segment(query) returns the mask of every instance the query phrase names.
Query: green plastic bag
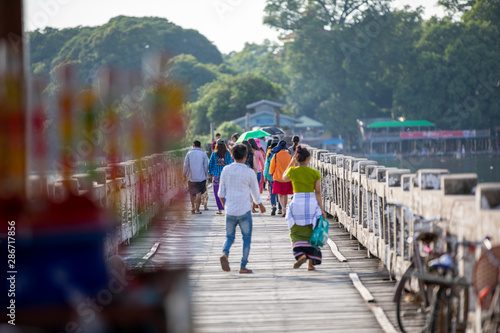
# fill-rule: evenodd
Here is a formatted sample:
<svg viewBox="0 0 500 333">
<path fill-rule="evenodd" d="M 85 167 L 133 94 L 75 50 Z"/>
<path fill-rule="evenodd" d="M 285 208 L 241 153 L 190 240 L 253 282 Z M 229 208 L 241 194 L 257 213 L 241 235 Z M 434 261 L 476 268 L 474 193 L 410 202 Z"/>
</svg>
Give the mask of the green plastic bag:
<svg viewBox="0 0 500 333">
<path fill-rule="evenodd" d="M 323 247 L 327 242 L 329 238 L 328 232 L 329 230 L 329 223 L 325 218 L 324 220 L 322 215 L 318 219 L 315 229 L 314 229 L 309 241 L 310 244 L 317 247 Z"/>
</svg>

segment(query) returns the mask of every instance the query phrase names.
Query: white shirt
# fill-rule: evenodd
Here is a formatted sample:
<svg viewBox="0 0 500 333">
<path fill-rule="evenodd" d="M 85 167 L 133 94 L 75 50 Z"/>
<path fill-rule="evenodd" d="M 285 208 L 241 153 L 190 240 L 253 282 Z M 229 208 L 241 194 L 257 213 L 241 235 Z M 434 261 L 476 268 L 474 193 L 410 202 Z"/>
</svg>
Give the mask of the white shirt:
<svg viewBox="0 0 500 333">
<path fill-rule="evenodd" d="M 225 210 L 227 215 L 237 216 L 241 216 L 251 210 L 251 198 L 257 205 L 262 202 L 259 191 L 259 188 L 256 175 L 253 169 L 250 169 L 246 164 L 234 162 L 223 169 L 221 174 L 218 195 L 221 198 L 225 198 Z"/>
</svg>

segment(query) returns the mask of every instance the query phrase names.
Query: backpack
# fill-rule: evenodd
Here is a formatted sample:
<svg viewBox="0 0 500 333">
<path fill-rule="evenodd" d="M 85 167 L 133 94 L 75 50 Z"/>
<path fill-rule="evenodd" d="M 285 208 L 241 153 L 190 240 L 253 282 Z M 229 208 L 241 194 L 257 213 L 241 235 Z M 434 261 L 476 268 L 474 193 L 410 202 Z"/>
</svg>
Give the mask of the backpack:
<svg viewBox="0 0 500 333">
<path fill-rule="evenodd" d="M 329 230 L 329 222 L 325 219 L 323 219 L 323 216 L 320 216 L 317 222 L 309 241 L 310 244 L 316 247 L 323 247 L 327 242 L 329 238 L 328 232 Z"/>
</svg>

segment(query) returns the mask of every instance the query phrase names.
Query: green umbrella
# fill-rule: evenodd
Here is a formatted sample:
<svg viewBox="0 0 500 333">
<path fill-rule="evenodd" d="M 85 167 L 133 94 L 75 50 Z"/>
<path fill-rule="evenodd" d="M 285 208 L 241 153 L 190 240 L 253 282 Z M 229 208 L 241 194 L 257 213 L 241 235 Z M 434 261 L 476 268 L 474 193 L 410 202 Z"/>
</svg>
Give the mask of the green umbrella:
<svg viewBox="0 0 500 333">
<path fill-rule="evenodd" d="M 245 140 L 247 140 L 251 138 L 261 138 L 266 136 L 270 136 L 271 135 L 267 132 L 260 129 L 257 130 L 251 131 L 249 131 L 244 133 L 238 138 L 237 143 L 239 143 Z"/>
</svg>

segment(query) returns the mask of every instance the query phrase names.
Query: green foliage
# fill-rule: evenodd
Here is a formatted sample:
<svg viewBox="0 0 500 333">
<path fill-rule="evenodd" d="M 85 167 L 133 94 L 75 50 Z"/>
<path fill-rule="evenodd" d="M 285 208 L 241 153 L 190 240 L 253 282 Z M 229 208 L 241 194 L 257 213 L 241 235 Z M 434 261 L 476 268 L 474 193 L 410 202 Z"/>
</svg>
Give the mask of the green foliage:
<svg viewBox="0 0 500 333">
<path fill-rule="evenodd" d="M 184 82 L 189 90 L 189 99 L 186 108 L 189 119 L 188 138 L 198 138 L 205 143 L 210 143 L 209 130 L 210 122 L 215 122 L 218 131 L 227 136 L 243 130 L 226 121 L 245 116 L 247 104 L 263 99 L 284 102 L 283 112 L 296 116 L 307 115 L 325 123 L 327 131 L 353 141 L 358 138 L 357 119 L 375 117 L 400 117 L 430 120 L 443 129 L 482 129 L 500 125 L 500 2 L 485 0 L 438 0 L 451 16 L 440 19 L 433 17 L 426 21 L 422 17 L 423 9 L 389 10 L 388 0 L 267 0 L 264 22 L 282 32 L 285 41 L 282 45 L 266 41 L 261 44 L 246 43 L 242 51 L 222 56 L 207 39 L 195 31 L 183 29 L 161 18 L 116 17 L 101 27 L 82 27 L 60 30 L 48 28 L 31 32 L 31 71 L 36 75 L 52 72 L 59 62 L 72 62 L 82 66 L 87 79 L 105 63 L 119 67 L 139 67 L 145 51 L 169 49 L 171 57 L 166 75 Z"/>
<path fill-rule="evenodd" d="M 221 133 L 221 138 L 226 140 L 230 140 L 231 136 L 235 133 L 239 133 L 241 134 L 245 130 L 235 123 L 231 121 L 226 121 L 222 123 L 215 129 L 216 134 L 217 133 Z"/>
<path fill-rule="evenodd" d="M 82 27 L 59 30 L 47 27 L 44 31 L 37 30 L 29 34 L 31 46 L 32 70 L 42 68 L 38 63 L 44 63 L 47 70 L 59 62 L 64 62 L 70 60 L 79 62 L 86 78 L 92 76 L 94 72 L 104 65 L 111 65 L 118 68 L 140 68 L 143 56 L 148 52 L 156 50 L 165 51 L 172 56 L 183 54 L 191 54 L 201 63 L 218 65 L 222 63 L 222 56 L 215 46 L 202 35 L 194 30 L 182 28 L 162 18 L 152 17 L 139 18 L 135 17 L 117 16 L 104 25 L 92 28 Z"/>
<path fill-rule="evenodd" d="M 286 92 L 286 103 L 296 115 L 307 115 L 324 122 L 332 135 L 341 134 L 351 140 L 358 137 L 356 119 L 374 117 L 396 117 L 403 116 L 409 119 L 426 119 L 445 129 L 489 128 L 500 124 L 499 109 L 500 87 L 500 64 L 494 60 L 500 58 L 499 24 L 500 20 L 500 2 L 484 0 L 440 0 L 441 4 L 452 14 L 462 15 L 462 21 L 450 18 L 439 19 L 434 17 L 427 21 L 422 20 L 422 7 L 412 11 L 408 6 L 402 10 L 388 10 L 386 1 L 334 0 L 267 0 L 265 23 L 288 34 L 284 50 L 278 61 L 289 81 L 282 86 Z M 226 60 L 233 62 L 235 67 L 251 67 L 253 62 L 258 61 L 257 69 L 261 66 L 263 57 L 262 48 L 248 46 L 248 50 L 253 52 Z"/>
<path fill-rule="evenodd" d="M 40 74 L 47 74 L 50 70 L 52 61 L 56 56 L 59 51 L 63 48 L 66 43 L 81 32 L 92 28 L 69 28 L 60 30 L 48 27 L 43 30 L 38 29 L 29 33 L 31 70 L 35 75 Z"/>
<path fill-rule="evenodd" d="M 356 22 L 362 17 L 365 12 L 371 11 L 384 12 L 391 0 L 268 0 L 265 11 L 264 23 L 277 28 L 287 31 L 295 31 L 304 29 L 310 24 L 312 17 L 322 27 L 328 27 L 332 29 L 337 27 L 351 24 Z"/>
<path fill-rule="evenodd" d="M 451 14 L 463 13 L 471 9 L 472 7 L 476 2 L 476 0 L 438 0 L 438 4 L 444 7 L 446 11 L 450 13 Z"/>
<path fill-rule="evenodd" d="M 198 98 L 198 89 L 202 86 L 216 79 L 219 73 L 216 66 L 199 63 L 194 56 L 190 55 L 182 54 L 173 58 L 169 61 L 167 73 L 169 77 L 183 82 L 186 86 L 189 92 L 189 101 L 194 103 Z"/>
<path fill-rule="evenodd" d="M 260 46 L 260 44 L 246 43 L 244 49 L 239 52 L 232 52 L 225 56 L 224 59 L 228 64 L 238 72 L 241 73 L 251 72 L 264 77 L 271 81 L 279 84 L 283 87 L 289 85 L 289 79 L 285 71 L 283 63 L 283 47 L 266 39 Z"/>
</svg>

